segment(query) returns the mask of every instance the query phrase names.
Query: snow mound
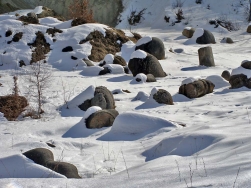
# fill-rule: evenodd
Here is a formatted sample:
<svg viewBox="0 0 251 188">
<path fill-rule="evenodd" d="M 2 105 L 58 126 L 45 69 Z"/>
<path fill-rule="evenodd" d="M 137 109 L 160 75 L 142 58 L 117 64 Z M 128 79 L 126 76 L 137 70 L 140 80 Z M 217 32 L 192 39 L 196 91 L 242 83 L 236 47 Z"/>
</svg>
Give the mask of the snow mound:
<svg viewBox="0 0 251 188">
<path fill-rule="evenodd" d="M 90 86 L 85 90 L 73 99 L 72 100 L 68 102 L 68 107 L 71 108 L 75 108 L 79 106 L 81 104 L 86 100 L 88 99 L 92 99 L 94 97 L 95 87 L 92 85 Z"/>
<path fill-rule="evenodd" d="M 138 83 L 146 83 L 147 77 L 145 74 L 141 73 L 137 74 L 135 77 L 135 81 L 137 78 L 140 79 L 142 80 Z"/>
<path fill-rule="evenodd" d="M 153 97 L 153 95 L 157 93 L 158 90 L 155 86 L 151 91 L 151 97 Z"/>
<path fill-rule="evenodd" d="M 81 75 L 86 76 L 98 76 L 101 70 L 105 69 L 104 68 L 99 66 L 91 66 L 89 67 L 83 67 L 83 72 L 82 70 Z"/>
<path fill-rule="evenodd" d="M 3 121 L 7 121 L 7 120 L 4 116 L 4 114 L 0 112 L 0 122 Z"/>
<path fill-rule="evenodd" d="M 131 55 L 130 59 L 139 58 L 139 59 L 143 59 L 147 57 L 147 53 L 141 50 L 138 50 L 134 51 Z"/>
<path fill-rule="evenodd" d="M 111 74 L 123 74 L 124 73 L 124 69 L 123 66 L 116 64 L 107 64 L 102 67 L 107 67 L 110 71 Z"/>
<path fill-rule="evenodd" d="M 107 64 L 113 64 L 114 59 L 114 55 L 112 54 L 107 54 L 104 59 L 104 60 L 106 63 Z"/>
<path fill-rule="evenodd" d="M 188 84 L 198 80 L 202 78 L 199 76 L 194 76 L 196 77 L 192 77 L 186 78 L 186 79 L 182 81 L 181 85 Z"/>
<path fill-rule="evenodd" d="M 142 91 L 138 92 L 138 93 L 134 99 L 132 99 L 132 101 L 136 101 L 139 100 L 144 102 L 149 98 L 149 94 L 148 94 L 145 92 Z"/>
<path fill-rule="evenodd" d="M 172 123 L 167 120 L 153 116 L 141 114 L 134 112 L 126 112 L 117 116 L 115 120 L 111 129 L 112 132 L 122 133 L 129 134 L 139 134 L 147 132 L 151 132 L 158 129 L 162 128 L 167 127 L 171 129 L 176 128 L 176 125 Z"/>
<path fill-rule="evenodd" d="M 18 155 L 14 155 L 6 157 L 0 159 L 1 163 L 0 164 L 0 177 L 3 178 L 64 178 L 66 177 L 53 171 L 47 168 L 42 166 L 35 163 L 31 160 L 27 158 L 24 155 L 20 154 L 16 154 Z"/>
<path fill-rule="evenodd" d="M 139 46 L 147 43 L 151 41 L 152 41 L 152 37 L 148 36 L 144 36 L 146 37 L 143 37 L 137 41 L 136 46 Z"/>
<path fill-rule="evenodd" d="M 251 76 L 251 70 L 250 69 L 246 69 L 241 66 L 239 67 L 238 67 L 234 69 L 232 69 L 231 76 L 241 74 L 243 74 L 247 76 L 247 78 L 250 78 Z"/>
<path fill-rule="evenodd" d="M 190 135 L 178 136 L 164 139 L 161 141 L 156 145 L 150 149 L 143 152 L 143 156 L 146 156 L 146 161 L 152 160 L 161 157 L 170 155 L 187 156 L 191 156 L 206 148 L 211 145 L 220 140 L 220 136 L 206 135 L 197 135 L 193 134 L 195 135 Z"/>
</svg>

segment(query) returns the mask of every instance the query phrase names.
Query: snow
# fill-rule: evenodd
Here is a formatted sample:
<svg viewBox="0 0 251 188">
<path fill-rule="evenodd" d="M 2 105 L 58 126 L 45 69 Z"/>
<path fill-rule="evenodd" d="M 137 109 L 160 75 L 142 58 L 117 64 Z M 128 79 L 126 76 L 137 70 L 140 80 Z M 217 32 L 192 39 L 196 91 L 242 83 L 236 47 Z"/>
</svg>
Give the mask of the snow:
<svg viewBox="0 0 251 188">
<path fill-rule="evenodd" d="M 140 46 L 149 42 L 152 41 L 152 37 L 148 36 L 144 36 L 146 37 L 143 37 L 137 41 L 136 46 Z"/>
<path fill-rule="evenodd" d="M 147 77 L 145 74 L 141 73 L 137 74 L 135 77 L 135 81 L 137 78 L 141 80 L 140 83 L 146 83 Z"/>
<path fill-rule="evenodd" d="M 141 50 L 138 50 L 134 51 L 131 55 L 130 59 L 138 58 L 139 59 L 143 59 L 147 57 L 147 53 Z"/>
<path fill-rule="evenodd" d="M 107 54 L 104 59 L 104 60 L 106 63 L 107 64 L 113 64 L 114 59 L 114 55 L 112 54 Z"/>
<path fill-rule="evenodd" d="M 246 69 L 241 66 L 238 67 L 233 69 L 232 68 L 231 76 L 234 75 L 243 74 L 247 76 L 247 78 L 250 78 L 251 76 L 251 70 L 250 69 Z"/>
<path fill-rule="evenodd" d="M 0 84 L 0 96 L 11 94 L 13 89 L 13 75 L 18 75 L 19 94 L 27 97 L 32 109 L 34 102 L 30 101 L 29 84 L 24 79 L 24 74 L 18 64 L 19 60 L 24 60 L 28 68 L 32 51 L 26 44 L 34 41 L 36 32 L 40 31 L 45 34 L 46 41 L 51 44 L 51 52 L 45 56 L 48 63 L 54 67 L 52 81 L 44 91 L 43 104 L 44 112 L 41 119 L 21 118 L 17 121 L 7 121 L 0 113 L 0 187 L 74 187 L 78 188 L 87 187 L 107 187 L 111 188 L 146 187 L 170 187 L 174 188 L 187 187 L 234 187 L 250 188 L 250 168 L 251 161 L 250 124 L 250 89 L 244 87 L 236 89 L 230 89 L 230 84 L 220 76 L 223 71 L 228 70 L 232 75 L 242 73 L 251 76 L 250 71 L 239 66 L 245 60 L 250 60 L 250 34 L 246 33 L 248 24 L 243 17 L 244 8 L 235 0 L 210 0 L 210 10 L 207 9 L 207 3 L 196 4 L 194 0 L 185 0 L 182 8 L 185 18 L 181 23 L 171 23 L 176 20 L 175 12 L 179 8 L 172 8 L 173 0 L 144 0 L 144 2 L 136 0 L 123 0 L 124 9 L 121 15 L 121 21 L 116 27 L 126 31 L 126 35 L 135 32 L 143 36 L 158 37 L 163 41 L 168 58 L 159 61 L 167 76 L 163 78 L 158 78 L 156 82 L 140 84 L 134 84 L 134 77 L 130 74 L 125 74 L 120 66 L 115 68 L 112 64 L 107 65 L 109 69 L 122 70 L 114 74 L 98 75 L 103 68 L 98 66 L 99 62 L 94 62 L 94 67 L 87 67 L 82 60 L 89 57 L 92 47 L 90 43 L 78 44 L 91 32 L 95 30 L 101 31 L 105 35 L 105 29 L 109 27 L 101 24 L 85 24 L 71 28 L 71 20 L 62 22 L 54 18 L 42 18 L 39 25 L 32 24 L 24 25 L 16 19 L 15 13 L 0 15 Z M 79 109 L 79 105 L 88 99 L 93 99 L 95 88 L 99 86 L 106 86 L 110 91 L 119 93 L 114 96 L 116 109 L 120 115 L 116 118 L 112 127 L 105 127 L 101 129 L 86 129 L 83 118 L 89 114 Z M 83 179 L 68 179 L 27 159 L 21 153 L 40 147 L 49 149 L 53 152 L 55 160 L 72 163 L 77 167 L 79 174 Z M 202 34 L 202 28 L 211 31 L 218 42 L 213 44 L 216 67 L 199 66 L 198 49 L 207 45 L 196 44 L 194 40 L 185 38 L 182 34 L 184 27 L 201 28 L 197 31 L 196 38 Z M 181 84 L 197 80 L 196 76 L 209 80 L 215 85 L 214 91 L 200 98 L 190 99 L 178 93 Z M 236 20 L 240 25 L 240 30 L 230 32 L 220 26 L 216 28 L 212 25 L 208 24 L 208 20 L 219 18 L 223 14 L 227 15 L 230 20 Z M 146 57 L 146 52 L 135 52 L 136 43 L 128 41 L 117 54 L 122 56 L 128 63 L 132 54 L 142 58 Z M 160 89 L 166 89 L 172 96 L 175 105 L 166 105 L 157 103 L 152 96 Z M 132 9 L 137 11 L 147 8 L 140 23 L 134 26 L 128 25 L 127 19 Z M 23 32 L 23 38 L 16 43 L 7 44 L 16 32 Z M 54 37 L 45 33 L 51 27 L 61 28 L 64 33 L 56 33 Z M 219 42 L 224 37 L 231 37 L 236 43 L 228 45 Z M 73 47 L 73 52 L 62 53 L 62 49 L 69 45 Z M 165 14 L 172 16 L 171 22 L 167 23 L 164 19 Z M 5 33 L 9 29 L 13 30 L 13 35 L 5 38 Z M 24 15 L 34 10 L 15 11 Z M 49 147 L 46 143 L 55 144 L 55 148 Z M 72 60 L 70 56 L 75 56 L 79 60 Z M 249 1 L 242 1 L 245 7 Z M 192 182 L 190 173 L 193 173 Z M 170 52 L 171 47 L 175 53 Z"/>
<path fill-rule="evenodd" d="M 89 108 L 88 108 L 84 115 L 83 119 L 80 121 L 86 121 L 84 120 L 88 119 L 88 117 L 89 117 L 96 112 L 102 110 L 99 106 L 93 106 Z"/>
<path fill-rule="evenodd" d="M 181 85 L 188 84 L 198 80 L 202 78 L 199 76 L 194 76 L 196 77 L 191 77 L 187 78 L 181 82 Z"/>
<path fill-rule="evenodd" d="M 103 66 L 104 67 L 106 67 L 110 70 L 111 74 L 120 74 L 124 73 L 124 69 L 123 66 L 116 64 L 108 64 Z"/>
</svg>

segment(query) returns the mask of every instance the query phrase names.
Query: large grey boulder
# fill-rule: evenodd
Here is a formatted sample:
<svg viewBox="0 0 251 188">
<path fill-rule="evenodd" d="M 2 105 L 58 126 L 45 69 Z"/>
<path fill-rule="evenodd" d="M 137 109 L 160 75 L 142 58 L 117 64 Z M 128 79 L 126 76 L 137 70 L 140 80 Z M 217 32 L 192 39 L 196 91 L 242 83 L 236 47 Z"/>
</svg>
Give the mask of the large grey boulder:
<svg viewBox="0 0 251 188">
<path fill-rule="evenodd" d="M 224 70 L 221 75 L 221 77 L 222 77 L 227 81 L 231 80 L 230 79 L 230 75 L 231 76 L 229 71 L 225 70 Z"/>
<path fill-rule="evenodd" d="M 242 67 L 246 69 L 250 69 L 251 71 L 251 61 L 244 61 L 241 65 Z"/>
<path fill-rule="evenodd" d="M 209 31 L 208 30 L 204 30 L 204 31 L 203 35 L 197 38 L 196 41 L 197 44 L 214 44 L 216 43 L 214 35 Z"/>
<path fill-rule="evenodd" d="M 158 38 L 154 37 L 153 36 L 149 42 L 141 44 L 140 40 L 144 40 L 144 37 L 142 38 L 137 42 L 135 50 L 138 50 L 139 49 L 144 51 L 154 56 L 159 60 L 166 58 L 165 57 L 165 50 L 164 43 Z M 141 45 L 138 45 L 139 44 Z"/>
<path fill-rule="evenodd" d="M 72 164 L 64 162 L 62 162 L 54 161 L 54 157 L 53 153 L 49 150 L 45 148 L 36 148 L 34 149 L 33 149 L 23 153 L 26 157 L 32 160 L 37 164 L 41 165 L 50 169 L 56 172 L 66 176 L 68 178 L 81 178 L 78 173 L 78 171 L 76 167 Z"/>
<path fill-rule="evenodd" d="M 95 129 L 104 127 L 108 127 L 112 126 L 113 123 L 115 119 L 119 114 L 116 110 L 112 109 L 109 109 L 105 110 L 101 110 L 97 111 L 91 115 L 87 118 L 85 124 L 86 122 L 86 127 L 90 129 Z"/>
<path fill-rule="evenodd" d="M 182 94 L 188 97 L 189 98 L 196 98 L 201 97 L 207 94 L 212 93 L 215 86 L 211 81 L 203 79 L 199 80 L 198 80 L 191 83 L 181 85 L 179 89 L 179 94 Z"/>
<path fill-rule="evenodd" d="M 157 102 L 161 104 L 173 105 L 174 104 L 173 101 L 171 94 L 167 91 L 163 89 L 159 89 L 153 96 L 153 99 Z"/>
<path fill-rule="evenodd" d="M 128 62 L 128 67 L 131 71 L 133 75 L 134 76 L 135 76 L 140 73 L 144 73 L 145 75 L 150 74 L 151 74 L 155 77 L 165 77 L 166 75 L 167 74 L 163 71 L 162 67 L 157 58 L 152 55 L 147 53 L 146 57 L 144 58 L 134 58 L 130 59 L 129 64 Z"/>
<path fill-rule="evenodd" d="M 251 33 L 251 26 L 250 24 L 247 28 L 247 33 Z"/>
<path fill-rule="evenodd" d="M 251 89 L 251 78 L 248 78 L 247 75 L 243 74 L 235 74 L 237 75 L 232 75 L 230 78 L 229 82 L 231 86 L 230 89 L 235 89 L 240 88 L 244 86 L 250 89 Z"/>
</svg>

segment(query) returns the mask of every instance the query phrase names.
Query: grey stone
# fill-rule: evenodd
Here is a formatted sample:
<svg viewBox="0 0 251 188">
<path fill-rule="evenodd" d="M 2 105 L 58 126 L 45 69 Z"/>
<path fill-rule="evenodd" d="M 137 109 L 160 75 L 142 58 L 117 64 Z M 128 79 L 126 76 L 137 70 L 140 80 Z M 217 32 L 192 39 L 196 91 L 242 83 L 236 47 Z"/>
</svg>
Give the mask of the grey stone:
<svg viewBox="0 0 251 188">
<path fill-rule="evenodd" d="M 156 82 L 156 78 L 151 74 L 147 74 L 147 76 L 146 74 L 147 78 L 146 82 Z"/>
<path fill-rule="evenodd" d="M 116 55 L 115 54 L 113 64 L 118 64 L 122 66 L 127 66 L 127 65 L 126 61 L 120 56 Z"/>
<path fill-rule="evenodd" d="M 208 47 L 204 47 L 199 49 L 198 51 L 199 57 L 199 64 L 202 65 L 209 67 L 215 66 L 213 54 L 212 49 L 209 45 Z"/>
<path fill-rule="evenodd" d="M 167 91 L 163 89 L 159 89 L 153 96 L 153 99 L 157 102 L 161 104 L 173 105 L 173 100 L 171 94 Z"/>
<path fill-rule="evenodd" d="M 103 98 L 104 97 L 106 101 L 106 105 L 105 109 L 115 109 L 115 103 L 113 95 L 107 88 L 103 86 L 98 86 L 100 87 L 96 87 L 94 94 L 94 96 L 100 93 L 101 94 L 103 94 Z"/>
<path fill-rule="evenodd" d="M 136 58 L 130 59 L 128 66 L 131 71 L 133 75 L 134 76 L 135 76 L 140 73 L 144 73 L 145 75 L 150 74 L 151 74 L 155 77 L 165 77 L 166 75 L 167 74 L 163 71 L 162 67 L 157 58 L 150 54 L 147 54 L 147 57 L 143 59 L 139 58 Z"/>
<path fill-rule="evenodd" d="M 95 98 L 92 98 L 91 102 L 91 106 L 98 106 L 102 108 L 102 109 L 106 109 L 107 103 L 106 105 L 106 101 L 102 93 L 98 93 L 93 97 Z"/>
<path fill-rule="evenodd" d="M 241 87 L 245 86 L 249 88 L 250 88 L 250 79 L 248 79 L 246 75 L 242 74 L 238 74 L 236 75 L 232 75 L 229 80 L 230 86 L 231 84 L 231 89 L 241 88 Z"/>
<path fill-rule="evenodd" d="M 108 127 L 112 126 L 113 123 L 115 119 L 119 114 L 116 110 L 112 109 L 108 109 L 110 110 L 101 110 L 96 112 L 89 116 L 86 120 L 86 127 L 91 129 L 95 129 L 104 127 Z"/>
<path fill-rule="evenodd" d="M 227 81 L 231 80 L 230 79 L 230 72 L 226 70 L 224 70 L 221 75 L 221 77 L 222 77 Z"/>
<path fill-rule="evenodd" d="M 208 30 L 204 30 L 204 31 L 203 35 L 197 38 L 196 41 L 197 44 L 214 44 L 216 43 L 214 35 L 209 31 Z"/>
<path fill-rule="evenodd" d="M 188 29 L 185 28 L 182 33 L 182 35 L 188 38 L 192 38 L 193 34 L 194 34 L 195 30 L 194 28 Z"/>
<path fill-rule="evenodd" d="M 196 81 L 195 81 L 191 83 L 187 84 L 181 85 L 179 89 L 179 94 L 182 94 L 188 97 L 189 98 L 196 98 L 201 97 L 207 94 L 212 93 L 215 86 L 211 81 L 203 79 L 200 80 Z"/>
<path fill-rule="evenodd" d="M 93 62 L 88 59 L 83 59 L 83 60 L 86 64 L 88 66 L 94 66 L 94 64 L 92 63 Z"/>
<path fill-rule="evenodd" d="M 91 107 L 91 99 L 88 99 L 83 102 L 85 103 L 82 103 L 82 104 L 78 106 L 81 110 L 85 111 L 89 108 Z"/>
<path fill-rule="evenodd" d="M 139 46 L 136 46 L 135 50 L 138 50 L 139 49 L 144 51 L 154 56 L 159 60 L 164 59 L 165 57 L 165 50 L 164 43 L 159 38 L 153 37 L 152 36 L 152 40 L 150 42 L 143 44 Z"/>
<path fill-rule="evenodd" d="M 36 148 L 23 153 L 23 155 L 32 160 L 37 164 L 41 165 L 50 169 L 67 177 L 68 178 L 81 178 L 78 173 L 78 171 L 76 167 L 72 164 L 64 162 L 60 162 L 54 161 L 54 157 L 53 153 L 49 150 L 45 148 Z"/>
<path fill-rule="evenodd" d="M 250 69 L 251 71 L 251 61 L 247 61 L 243 63 L 242 62 L 241 66 L 246 69 Z"/>
<path fill-rule="evenodd" d="M 251 33 L 251 26 L 250 24 L 247 28 L 247 33 Z"/>
</svg>

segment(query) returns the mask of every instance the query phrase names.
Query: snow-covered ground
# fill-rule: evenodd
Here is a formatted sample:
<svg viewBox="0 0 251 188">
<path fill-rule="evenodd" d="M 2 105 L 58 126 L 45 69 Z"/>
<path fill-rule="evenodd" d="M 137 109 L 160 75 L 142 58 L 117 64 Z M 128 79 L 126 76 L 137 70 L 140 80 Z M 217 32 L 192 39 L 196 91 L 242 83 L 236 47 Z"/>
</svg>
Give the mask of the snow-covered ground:
<svg viewBox="0 0 251 188">
<path fill-rule="evenodd" d="M 164 16 L 172 14 L 171 19 L 175 18 L 174 12 L 178 9 L 172 9 L 173 0 L 123 0 L 125 9 L 121 16 L 121 21 L 117 27 L 125 30 L 139 33 L 143 36 L 158 37 L 163 41 L 166 49 L 166 59 L 159 61 L 167 75 L 163 78 L 157 78 L 157 82 L 149 83 L 144 82 L 136 83 L 132 75 L 120 74 L 109 74 L 98 76 L 101 67 L 86 67 L 84 62 L 72 60 L 71 56 L 82 58 L 88 57 L 92 49 L 89 43 L 79 44 L 91 31 L 98 30 L 104 33 L 106 26 L 99 24 L 90 24 L 69 28 L 70 22 L 61 22 L 53 18 L 44 18 L 40 20 L 41 25 L 24 25 L 15 19 L 14 15 L 0 15 L 0 62 L 5 63 L 0 68 L 0 81 L 3 85 L 0 89 L 0 96 L 10 94 L 13 86 L 12 76 L 18 73 L 18 61 L 23 60 L 28 64 L 32 50 L 26 44 L 34 40 L 36 31 L 46 32 L 48 27 L 56 27 L 63 30 L 63 34 L 58 34 L 54 37 L 45 33 L 47 42 L 51 44 L 51 51 L 46 58 L 53 68 L 53 80 L 46 90 L 43 109 L 45 113 L 42 118 L 38 120 L 26 118 L 19 121 L 9 122 L 0 114 L 0 181 L 0 187 L 110 187 L 170 187 L 174 188 L 187 187 L 250 187 L 251 175 L 251 141 L 251 99 L 250 90 L 246 88 L 229 89 L 230 85 L 220 75 L 225 70 L 231 71 L 238 68 L 244 60 L 250 60 L 250 34 L 246 33 L 247 23 L 244 18 L 243 9 L 239 2 L 247 4 L 248 0 L 210 0 L 210 4 L 203 0 L 203 4 L 196 4 L 194 0 L 185 0 L 182 8 L 188 25 L 184 24 L 185 20 L 172 26 L 164 21 Z M 90 116 L 77 107 L 81 98 L 85 100 L 93 97 L 94 87 L 103 85 L 111 91 L 121 91 L 114 95 L 116 108 L 120 115 L 116 118 L 113 126 L 109 128 L 95 129 L 87 129 L 82 118 Z M 24 157 L 21 153 L 37 147 L 49 148 L 54 154 L 55 160 L 72 163 L 78 168 L 79 174 L 83 179 L 57 179 L 64 177 L 38 165 Z M 214 92 L 197 99 L 190 99 L 177 93 L 182 82 L 190 81 L 191 77 L 207 79 L 215 84 Z M 201 45 L 186 41 L 191 41 L 182 35 L 182 30 L 186 27 L 203 28 L 211 31 L 216 39 L 216 44 L 206 45 Z M 211 19 L 217 18 L 225 14 L 231 20 L 239 23 L 240 30 L 230 32 L 220 26 L 215 28 L 207 23 Z M 198 48 L 211 45 L 216 66 L 208 68 L 199 65 Z M 165 105 L 156 103 L 149 94 L 157 89 L 166 89 L 173 97 L 174 105 Z M 139 11 L 147 7 L 141 24 L 130 27 L 127 22 L 127 18 L 131 10 Z M 16 32 L 24 32 L 22 40 L 17 43 L 6 44 L 13 36 L 6 38 L 4 33 L 9 29 Z M 129 42 L 122 47 L 121 54 L 128 63 L 136 45 Z M 27 84 L 20 74 L 19 87 L 21 95 L 27 95 Z M 228 44 L 219 42 L 225 37 L 230 37 L 234 40 L 235 44 Z M 66 54 L 61 52 L 62 48 L 72 44 L 74 50 Z M 69 100 L 69 110 L 64 103 L 64 92 Z M 56 148 L 50 148 L 46 143 L 54 144 Z M 132 93 L 122 92 L 126 89 Z"/>
</svg>

